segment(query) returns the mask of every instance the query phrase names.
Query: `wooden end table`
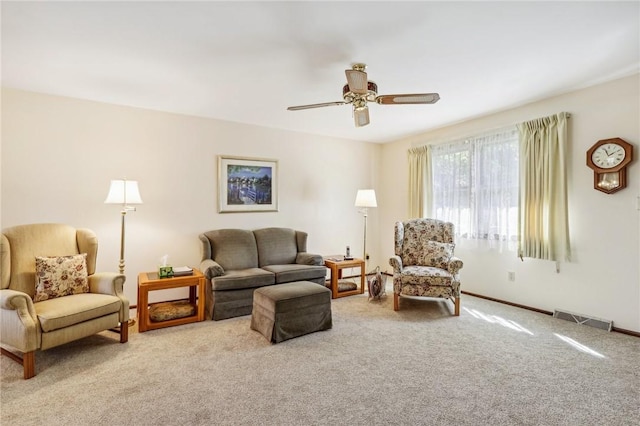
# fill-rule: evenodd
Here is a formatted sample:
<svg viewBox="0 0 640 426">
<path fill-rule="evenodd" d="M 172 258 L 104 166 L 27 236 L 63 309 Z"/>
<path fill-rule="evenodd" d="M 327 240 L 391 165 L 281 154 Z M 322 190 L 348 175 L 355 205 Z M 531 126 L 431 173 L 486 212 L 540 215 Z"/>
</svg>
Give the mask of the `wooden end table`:
<svg viewBox="0 0 640 426">
<path fill-rule="evenodd" d="M 204 308 L 205 300 L 205 281 L 204 276 L 199 270 L 194 269 L 192 275 L 167 278 L 159 278 L 157 272 L 144 272 L 139 274 L 138 279 L 138 290 L 137 309 L 139 325 L 139 332 L 144 332 L 150 330 L 201 321 L 205 320 L 205 312 Z M 193 316 L 156 322 L 151 322 L 149 315 L 149 306 L 148 293 L 151 291 L 178 288 L 181 287 L 189 287 L 189 302 L 196 307 L 196 312 Z"/>
<path fill-rule="evenodd" d="M 332 299 L 358 294 L 363 294 L 365 285 L 365 262 L 363 259 L 355 258 L 351 260 L 341 260 L 338 258 L 332 256 L 324 258 L 325 266 L 330 269 L 331 274 L 330 279 L 332 295 Z M 358 289 L 339 292 L 338 289 L 338 281 L 342 276 L 342 269 L 349 268 L 353 268 L 356 267 L 360 267 L 361 271 L 360 276 L 360 288 Z"/>
</svg>

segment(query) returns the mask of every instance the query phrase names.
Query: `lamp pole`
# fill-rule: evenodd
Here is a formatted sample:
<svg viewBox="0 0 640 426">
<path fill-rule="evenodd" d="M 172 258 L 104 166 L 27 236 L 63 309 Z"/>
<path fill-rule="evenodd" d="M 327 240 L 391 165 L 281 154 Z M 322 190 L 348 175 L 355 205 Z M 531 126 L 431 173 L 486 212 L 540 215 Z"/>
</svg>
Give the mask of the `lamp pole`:
<svg viewBox="0 0 640 426">
<path fill-rule="evenodd" d="M 124 274 L 125 268 L 124 251 L 125 253 L 125 223 L 126 209 L 124 206 L 121 212 L 121 234 L 120 249 L 119 272 L 120 274 Z"/>
<path fill-rule="evenodd" d="M 365 263 L 365 274 L 367 270 L 367 252 L 366 248 L 367 234 L 367 223 L 368 209 L 369 208 L 365 207 L 362 209 L 364 220 L 364 231 L 363 252 L 363 259 Z"/>
</svg>

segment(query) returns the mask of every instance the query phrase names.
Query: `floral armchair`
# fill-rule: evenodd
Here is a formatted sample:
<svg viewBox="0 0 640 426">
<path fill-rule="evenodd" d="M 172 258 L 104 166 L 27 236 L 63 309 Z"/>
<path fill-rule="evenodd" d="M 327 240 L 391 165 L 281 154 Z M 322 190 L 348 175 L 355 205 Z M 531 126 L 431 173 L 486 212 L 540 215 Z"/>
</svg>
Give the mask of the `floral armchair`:
<svg viewBox="0 0 640 426">
<path fill-rule="evenodd" d="M 22 364 L 24 378 L 29 379 L 35 375 L 35 350 L 44 350 L 120 326 L 120 343 L 128 342 L 129 302 L 123 294 L 124 275 L 113 273 L 95 273 L 98 243 L 95 233 L 87 229 L 78 229 L 62 224 L 29 224 L 3 229 L 0 239 L 0 341 L 2 354 Z"/>
<path fill-rule="evenodd" d="M 391 257 L 389 263 L 393 268 L 394 310 L 399 311 L 399 296 L 416 296 L 442 298 L 450 299 L 454 303 L 456 316 L 460 315 L 460 285 L 459 272 L 464 263 L 458 258 L 454 257 L 454 224 L 434 219 L 414 219 L 395 223 L 395 255 Z"/>
</svg>

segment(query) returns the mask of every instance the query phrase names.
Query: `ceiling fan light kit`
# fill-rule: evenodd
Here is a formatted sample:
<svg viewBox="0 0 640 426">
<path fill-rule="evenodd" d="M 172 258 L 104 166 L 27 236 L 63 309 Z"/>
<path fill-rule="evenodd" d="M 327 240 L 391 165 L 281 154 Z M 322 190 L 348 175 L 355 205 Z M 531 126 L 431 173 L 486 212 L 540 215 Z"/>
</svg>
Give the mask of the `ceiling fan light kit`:
<svg viewBox="0 0 640 426">
<path fill-rule="evenodd" d="M 369 116 L 369 111 L 367 106 L 359 108 L 354 108 L 354 119 L 356 127 L 361 127 L 366 125 L 370 123 Z"/>
<path fill-rule="evenodd" d="M 374 102 L 381 105 L 422 104 L 432 104 L 438 101 L 440 97 L 438 93 L 408 94 L 377 95 L 377 84 L 369 80 L 365 71 L 366 65 L 361 63 L 355 63 L 350 70 L 345 70 L 345 74 L 347 79 L 347 84 L 343 86 L 343 101 L 329 102 L 287 107 L 291 111 L 296 111 L 336 105 L 344 105 L 349 104 L 353 106 L 353 114 L 356 127 L 361 127 L 369 124 L 369 112 L 367 102 Z"/>
</svg>

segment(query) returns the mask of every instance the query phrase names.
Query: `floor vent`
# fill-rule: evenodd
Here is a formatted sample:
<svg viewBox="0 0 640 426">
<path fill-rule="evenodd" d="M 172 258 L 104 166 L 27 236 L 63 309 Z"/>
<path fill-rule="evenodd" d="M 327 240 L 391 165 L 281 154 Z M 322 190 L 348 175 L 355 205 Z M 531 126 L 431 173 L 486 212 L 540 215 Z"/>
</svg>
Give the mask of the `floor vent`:
<svg viewBox="0 0 640 426">
<path fill-rule="evenodd" d="M 611 331 L 613 323 L 612 321 L 589 317 L 579 314 L 572 313 L 567 311 L 554 310 L 553 317 L 577 323 L 583 325 L 587 325 L 595 328 L 602 329 L 607 331 Z"/>
</svg>

